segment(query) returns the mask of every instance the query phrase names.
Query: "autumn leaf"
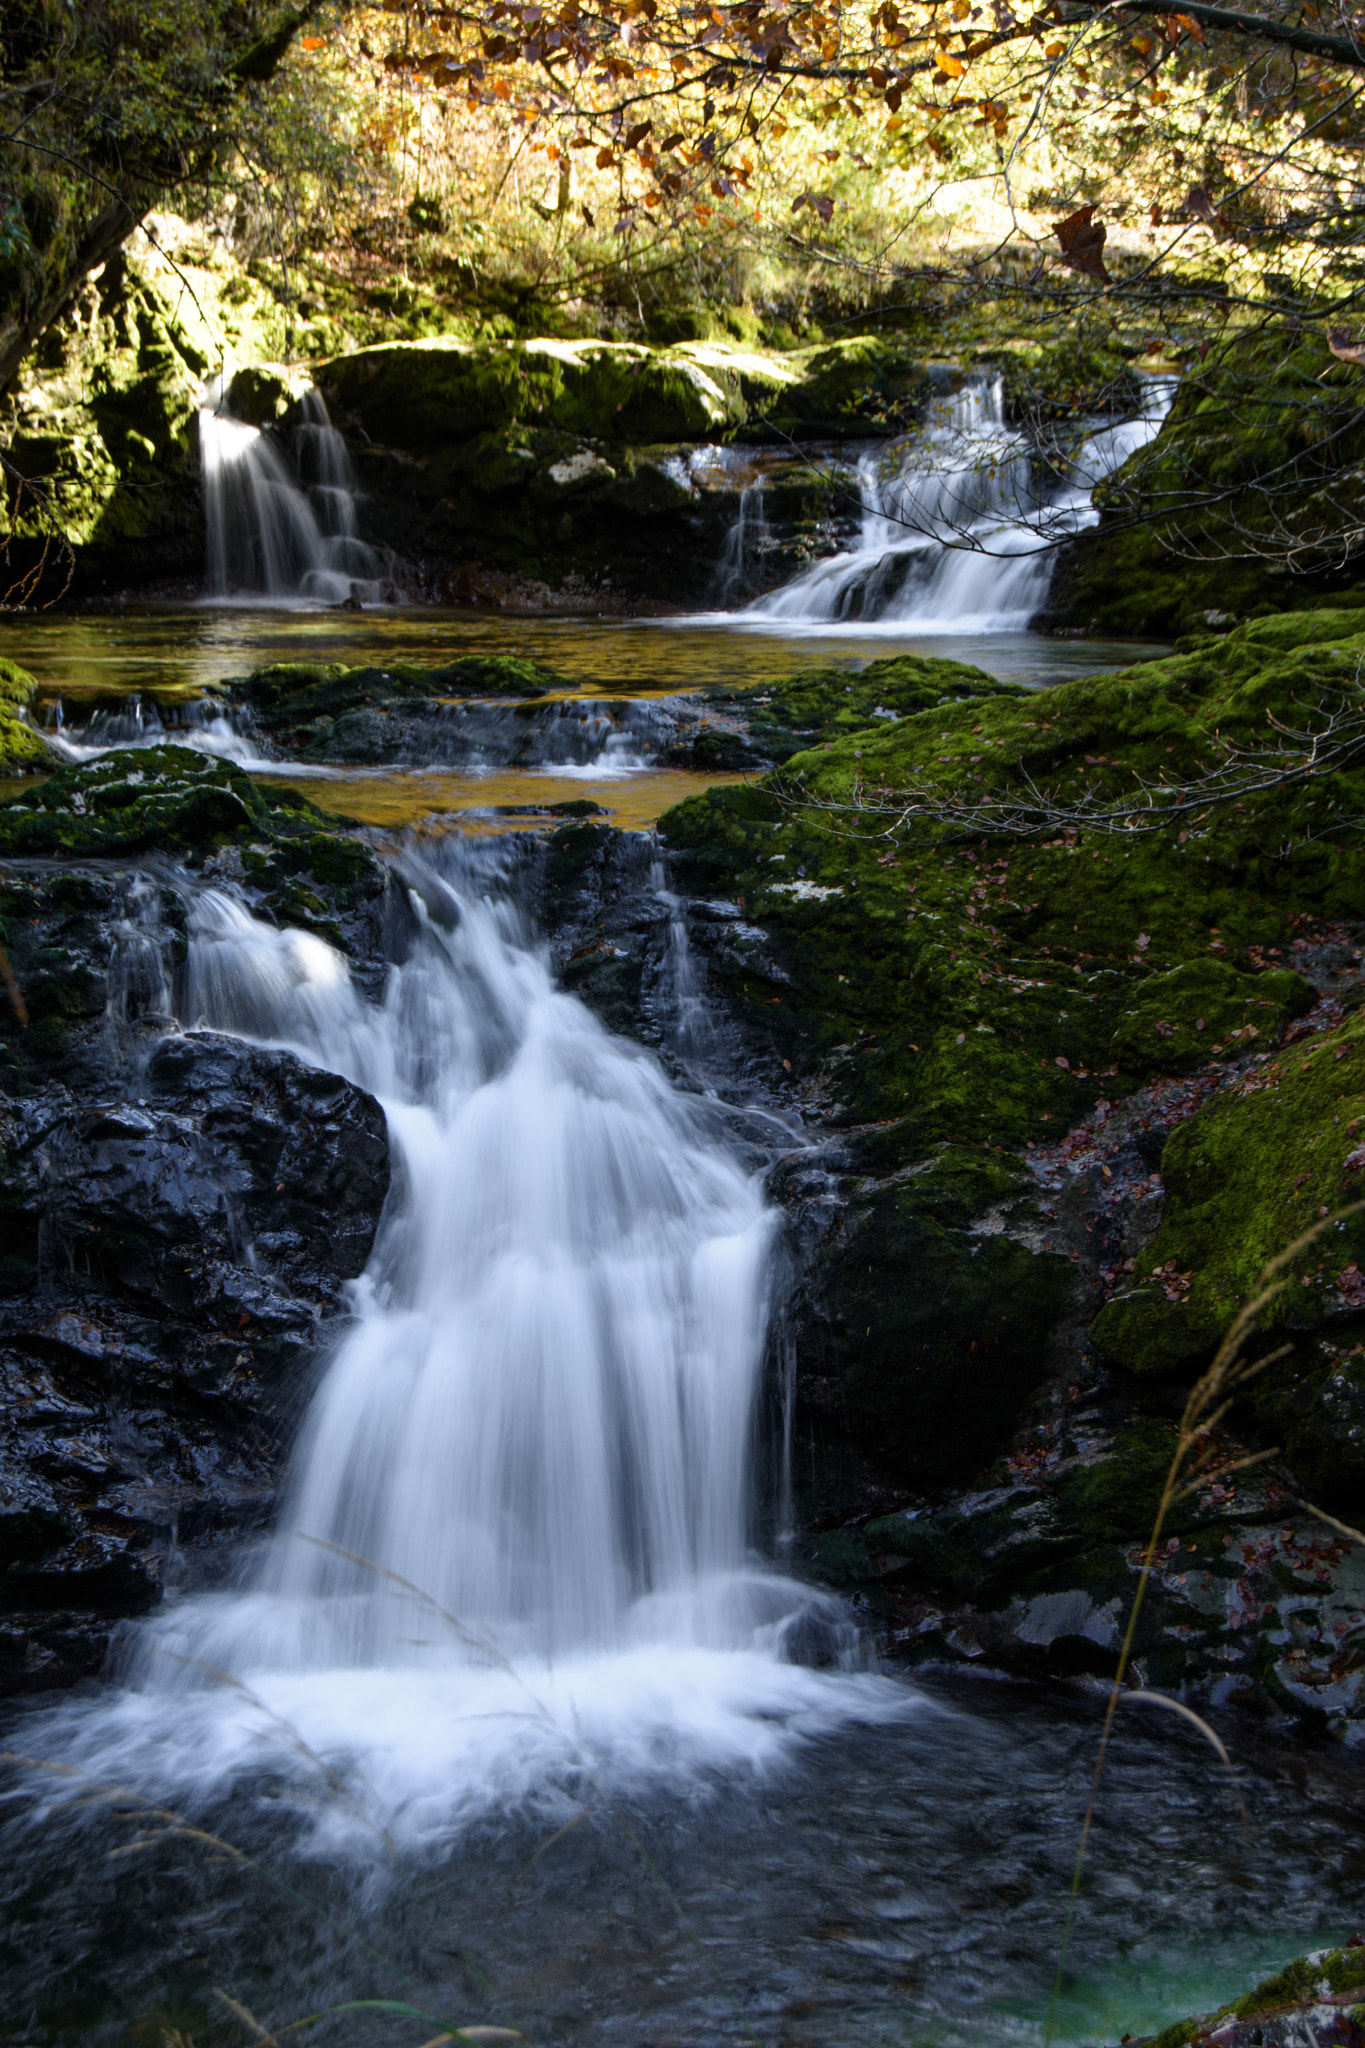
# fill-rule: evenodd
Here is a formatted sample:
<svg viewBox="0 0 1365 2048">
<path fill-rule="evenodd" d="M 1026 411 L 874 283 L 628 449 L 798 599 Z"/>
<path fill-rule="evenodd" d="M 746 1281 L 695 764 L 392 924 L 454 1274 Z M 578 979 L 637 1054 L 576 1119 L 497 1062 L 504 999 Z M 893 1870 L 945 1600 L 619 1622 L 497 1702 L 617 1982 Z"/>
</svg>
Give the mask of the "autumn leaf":
<svg viewBox="0 0 1365 2048">
<path fill-rule="evenodd" d="M 1055 226 L 1054 231 L 1061 247 L 1063 264 L 1108 283 L 1110 277 L 1103 262 L 1103 251 L 1107 235 L 1105 224 L 1095 222 L 1096 205 L 1092 202 L 1082 207 Z"/>
<path fill-rule="evenodd" d="M 300 39 L 300 47 L 305 51 L 314 51 L 325 46 L 325 38 L 318 36 L 306 36 Z"/>
<path fill-rule="evenodd" d="M 960 60 L 945 51 L 937 51 L 935 61 L 938 68 L 951 78 L 959 78 L 964 75 L 966 67 Z"/>
</svg>

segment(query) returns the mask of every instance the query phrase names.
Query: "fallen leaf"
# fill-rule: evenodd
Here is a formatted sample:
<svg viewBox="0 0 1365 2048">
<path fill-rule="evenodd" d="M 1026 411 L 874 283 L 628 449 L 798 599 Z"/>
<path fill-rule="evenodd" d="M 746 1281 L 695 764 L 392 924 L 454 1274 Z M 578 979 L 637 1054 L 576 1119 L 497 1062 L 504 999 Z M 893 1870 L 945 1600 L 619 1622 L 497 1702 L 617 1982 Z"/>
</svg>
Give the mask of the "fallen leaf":
<svg viewBox="0 0 1365 2048">
<path fill-rule="evenodd" d="M 966 67 L 961 61 L 945 51 L 937 51 L 935 59 L 936 65 L 947 75 L 952 78 L 959 78 L 964 75 Z"/>
</svg>

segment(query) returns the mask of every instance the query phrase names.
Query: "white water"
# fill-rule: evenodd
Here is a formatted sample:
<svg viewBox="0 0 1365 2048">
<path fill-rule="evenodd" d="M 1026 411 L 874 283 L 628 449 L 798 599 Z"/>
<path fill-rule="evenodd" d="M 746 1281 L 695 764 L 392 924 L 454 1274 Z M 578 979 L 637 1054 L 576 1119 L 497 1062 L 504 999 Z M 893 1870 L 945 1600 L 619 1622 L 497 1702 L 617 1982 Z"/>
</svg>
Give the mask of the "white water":
<svg viewBox="0 0 1365 2048">
<path fill-rule="evenodd" d="M 424 870 L 413 875 L 418 936 L 379 1008 L 362 1001 L 340 956 L 315 937 L 258 924 L 230 897 L 206 891 L 191 910 L 187 1019 L 289 1048 L 376 1093 L 389 1119 L 395 1186 L 368 1270 L 355 1289 L 355 1319 L 312 1400 L 281 1525 L 248 1589 L 170 1606 L 134 1638 L 129 1685 L 89 1706 L 61 1706 L 43 1722 L 50 1753 L 168 1800 L 189 1799 L 266 1768 L 304 1782 L 311 1831 L 339 1848 L 373 1849 L 382 1829 L 413 1843 L 443 1838 L 474 1814 L 531 1796 L 551 1810 L 605 1772 L 617 1783 L 660 1774 L 693 1783 L 719 1766 L 771 1763 L 799 1736 L 842 1720 L 904 1713 L 913 1696 L 866 1674 L 809 1671 L 785 1659 L 801 1634 L 851 1652 L 854 1634 L 833 1602 L 765 1570 L 748 1551 L 751 1449 L 769 1313 L 774 1212 L 708 1123 L 707 1105 L 672 1090 L 654 1061 L 608 1033 L 553 981 L 514 909 Z M 322 1780 L 320 1758 L 347 1786 Z"/>
<path fill-rule="evenodd" d="M 302 401 L 302 418 L 292 437 L 299 474 L 293 473 L 277 436 L 234 417 L 227 409 L 219 384 L 210 386 L 198 416 L 209 592 L 214 596 L 280 601 L 309 600 L 330 604 L 376 600 L 382 595 L 377 552 L 357 538 L 355 475 L 341 435 L 332 427 L 320 394 L 311 390 Z"/>
<path fill-rule="evenodd" d="M 77 764 L 98 758 L 112 750 L 176 745 L 233 762 L 249 770 L 279 770 L 282 764 L 263 758 L 247 733 L 238 730 L 233 711 L 208 699 L 179 706 L 171 723 L 167 724 L 154 701 L 133 694 L 115 709 L 97 709 L 85 726 L 67 727 L 60 699 L 48 723 L 42 727 L 42 737 L 62 760 Z M 303 764 L 290 764 L 290 772 L 304 774 L 322 772 Z"/>
<path fill-rule="evenodd" d="M 740 623 L 845 625 L 863 631 L 867 623 L 940 634 L 1021 630 L 1047 599 L 1057 542 L 1096 522 L 1093 490 L 1159 431 L 1175 389 L 1169 380 L 1149 380 L 1141 415 L 1089 435 L 1077 451 L 1062 482 L 1038 483 L 1030 444 L 1004 422 L 1001 379 L 977 375 L 937 408 L 923 432 L 888 451 L 864 455 L 855 474 L 862 508 L 857 547 L 817 562 L 779 590 L 758 599 L 740 616 Z"/>
</svg>

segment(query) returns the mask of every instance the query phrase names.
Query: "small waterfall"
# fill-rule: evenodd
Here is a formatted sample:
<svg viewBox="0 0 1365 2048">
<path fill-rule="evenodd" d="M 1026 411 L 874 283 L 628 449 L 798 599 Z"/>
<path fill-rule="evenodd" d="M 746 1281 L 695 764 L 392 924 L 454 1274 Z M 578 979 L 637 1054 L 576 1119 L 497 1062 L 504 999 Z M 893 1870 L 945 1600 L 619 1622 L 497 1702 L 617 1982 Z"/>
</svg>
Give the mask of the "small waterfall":
<svg viewBox="0 0 1365 2048">
<path fill-rule="evenodd" d="M 772 538 L 766 517 L 764 478 L 760 475 L 746 483 L 741 490 L 737 516 L 725 537 L 715 576 L 716 600 L 723 606 L 732 607 L 749 595 L 762 576 L 762 557 Z"/>
<path fill-rule="evenodd" d="M 523 911 L 501 891 L 517 863 L 505 850 L 450 847 L 434 866 L 404 868 L 413 932 L 380 1006 L 362 999 L 341 956 L 317 937 L 256 922 L 231 896 L 205 889 L 190 900 L 185 1020 L 294 1052 L 375 1092 L 388 1114 L 395 1187 L 344 1335 L 311 1403 L 280 1528 L 246 1589 L 183 1600 L 137 1631 L 125 1655 L 131 1684 L 50 1723 L 62 1752 L 103 1775 L 191 1798 L 238 1776 L 304 1777 L 304 1824 L 350 1850 L 377 1827 L 429 1841 L 492 1807 L 534 1796 L 581 1798 L 584 1771 L 693 1777 L 720 1764 L 762 1763 L 787 1741 L 852 1718 L 900 1716 L 913 1697 L 857 1669 L 855 1631 L 836 1601 L 767 1570 L 749 1555 L 751 1469 L 774 1284 L 775 1209 L 720 1135 L 717 1104 L 673 1090 L 658 1066 L 556 989 Z M 319 1758 L 332 1776 L 307 1783 Z"/>
<path fill-rule="evenodd" d="M 1040 477 L 1037 455 L 1026 438 L 1005 423 L 1001 378 L 981 373 L 936 407 L 922 432 L 886 451 L 866 452 L 850 475 L 861 506 L 857 546 L 814 564 L 781 589 L 753 602 L 744 616 L 757 620 L 898 623 L 940 633 L 1023 628 L 1046 599 L 1058 541 L 1095 522 L 1094 488 L 1159 431 L 1175 389 L 1171 380 L 1149 380 L 1143 410 L 1136 418 L 1097 430 L 1076 450 L 1061 481 Z"/>
<path fill-rule="evenodd" d="M 233 761 L 248 768 L 262 765 L 261 756 L 243 727 L 250 715 L 208 697 L 179 704 L 164 714 L 155 701 L 134 693 L 117 705 L 97 706 L 84 725 L 68 722 L 60 699 L 51 706 L 41 733 L 55 753 L 72 764 L 91 760 L 114 749 L 143 748 L 172 744 Z"/>
<path fill-rule="evenodd" d="M 219 383 L 209 387 L 199 413 L 201 472 L 205 511 L 209 592 L 214 596 L 335 603 L 376 601 L 382 594 L 379 555 L 356 536 L 356 478 L 342 436 L 330 423 L 321 394 L 311 390 L 302 400 L 302 417 L 292 436 L 297 474 L 275 433 L 235 418 L 227 409 Z"/>
</svg>

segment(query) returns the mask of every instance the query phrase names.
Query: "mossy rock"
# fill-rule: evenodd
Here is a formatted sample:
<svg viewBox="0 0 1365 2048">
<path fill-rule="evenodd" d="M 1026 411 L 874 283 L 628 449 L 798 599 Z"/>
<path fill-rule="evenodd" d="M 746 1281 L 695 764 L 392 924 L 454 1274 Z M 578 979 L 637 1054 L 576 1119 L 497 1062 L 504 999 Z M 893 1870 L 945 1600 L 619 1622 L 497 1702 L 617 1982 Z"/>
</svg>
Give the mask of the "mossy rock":
<svg viewBox="0 0 1365 2048">
<path fill-rule="evenodd" d="M 12 661 L 0 657 L 0 775 L 10 776 L 50 768 L 54 757 L 46 744 L 21 715 L 28 707 L 37 688 L 35 680 L 28 672 Z"/>
<path fill-rule="evenodd" d="M 1267 954 L 1288 948 L 1294 915 L 1354 918 L 1365 895 L 1365 855 L 1348 823 L 1365 812 L 1365 770 L 1351 766 L 1204 810 L 1157 833 L 1100 832 L 989 840 L 934 822 L 898 829 L 896 793 L 910 787 L 960 801 L 1025 801 L 1031 784 L 1049 789 L 1061 804 L 1123 803 L 1135 782 L 1193 785 L 1223 761 L 1226 743 L 1260 744 L 1268 715 L 1301 723 L 1310 706 L 1350 689 L 1365 648 L 1364 618 L 1308 614 L 1277 621 L 1273 645 L 1248 625 L 1216 646 L 1026 695 L 1010 694 L 965 670 L 957 681 L 973 694 L 877 722 L 849 734 L 788 758 L 779 780 L 713 789 L 666 814 L 660 826 L 690 886 L 741 903 L 748 928 L 711 970 L 760 1043 L 799 1075 L 817 1076 L 849 1123 L 893 1118 L 911 1125 L 921 1148 L 943 1141 L 1013 1145 L 1059 1135 L 1100 1100 L 1187 1062 L 1204 1040 L 1232 1059 L 1251 1042 L 1264 1049 L 1307 999 L 1301 982 Z M 845 811 L 859 789 L 885 792 L 881 816 Z M 854 689 L 878 697 L 884 680 L 867 670 Z"/>
<path fill-rule="evenodd" d="M 39 785 L 0 802 L 0 853 L 17 857 L 104 856 L 162 850 L 180 854 L 205 852 L 230 840 L 272 838 L 322 830 L 337 824 L 293 792 L 264 793 L 237 765 L 177 746 L 114 751 L 90 763 L 60 769 Z"/>
<path fill-rule="evenodd" d="M 690 346 L 658 351 L 631 344 L 543 340 L 477 345 L 440 339 L 379 345 L 331 361 L 319 372 L 326 391 L 363 420 L 371 436 L 414 448 L 492 431 L 516 421 L 551 426 L 570 434 L 636 443 L 708 439 L 742 425 L 747 413 L 737 378 L 731 391 L 702 362 L 706 352 Z M 772 365 L 772 384 L 785 381 L 781 364 Z"/>
<path fill-rule="evenodd" d="M 1365 1989 L 1365 1945 L 1349 1946 L 1320 1950 L 1294 1960 L 1242 1996 L 1211 2013 L 1178 2021 L 1134 2048 L 1188 2048 L 1188 2044 L 1215 2036 L 1227 2048 L 1258 2048 L 1264 2039 L 1291 2039 L 1314 2034 L 1314 2028 L 1298 2010 L 1331 1999 L 1340 2009 L 1337 2024 L 1358 2032 L 1360 2007 L 1349 2005 L 1349 1993 Z"/>
<path fill-rule="evenodd" d="M 1140 989 L 1111 1039 L 1112 1058 L 1123 1071 L 1190 1072 L 1229 1050 L 1277 1042 L 1284 1025 L 1312 1008 L 1317 996 L 1311 984 L 1292 971 L 1269 969 L 1254 973 L 1242 972 L 1215 955 L 1188 961 L 1152 979 Z"/>
<path fill-rule="evenodd" d="M 568 686 L 567 679 L 536 662 L 512 656 L 472 656 L 439 666 L 397 661 L 384 667 L 279 662 L 228 683 L 234 700 L 249 704 L 265 730 L 298 727 L 322 718 L 337 720 L 407 698 L 486 697 L 533 699 Z"/>
<path fill-rule="evenodd" d="M 1269 326 L 1235 339 L 1205 364 L 1188 368 L 1160 434 L 1095 491 L 1101 522 L 1074 542 L 1061 559 L 1046 614 L 1117 634 L 1190 633 L 1211 624 L 1279 611 L 1285 603 L 1285 569 L 1292 553 L 1297 602 L 1347 593 L 1365 605 L 1365 587 L 1352 560 L 1334 560 L 1329 548 L 1314 571 L 1312 535 L 1318 526 L 1330 533 L 1362 509 L 1358 466 L 1365 449 L 1354 366 L 1327 357 L 1319 330 Z M 1272 477 L 1273 490 L 1243 488 Z"/>
<path fill-rule="evenodd" d="M 982 1214 L 1000 1205 L 1017 1223 L 1036 1215 L 1026 1178 L 1014 1162 L 988 1152 L 950 1145 L 867 1195 L 854 1195 L 839 1242 L 816 1259 L 811 1279 L 830 1329 L 828 1363 L 895 1470 L 923 1483 L 961 1480 L 986 1465 L 1016 1427 L 1022 1405 L 1037 1381 L 1040 1355 L 1072 1289 L 1071 1267 L 1062 1256 L 1034 1249 L 1004 1228 L 983 1233 L 973 1227 Z"/>
<path fill-rule="evenodd" d="M 1232 1090 L 1174 1131 L 1160 1161 L 1165 1197 L 1161 1225 L 1139 1261 L 1136 1286 L 1103 1308 L 1091 1330 L 1105 1357 L 1138 1376 L 1187 1377 L 1206 1363 L 1243 1302 L 1256 1292 L 1266 1263 L 1316 1225 L 1361 1200 L 1365 1191 L 1365 1020 L 1361 1015 L 1252 1069 Z M 1350 1215 L 1331 1223 L 1288 1270 L 1288 1282 L 1259 1316 L 1260 1346 L 1289 1341 L 1291 1353 L 1253 1382 L 1250 1397 L 1264 1431 L 1281 1444 L 1305 1485 L 1329 1500 L 1348 1501 L 1365 1472 L 1365 1216 Z"/>
<path fill-rule="evenodd" d="M 1026 694 L 1021 686 L 1006 685 L 976 667 L 944 658 L 905 656 L 876 660 L 857 672 L 834 669 L 803 671 L 781 682 L 731 694 L 715 693 L 712 700 L 746 718 L 752 742 L 766 757 L 780 762 L 814 744 L 822 744 L 863 732 L 877 732 L 899 719 L 943 703 L 964 702 L 974 698 Z"/>
</svg>

